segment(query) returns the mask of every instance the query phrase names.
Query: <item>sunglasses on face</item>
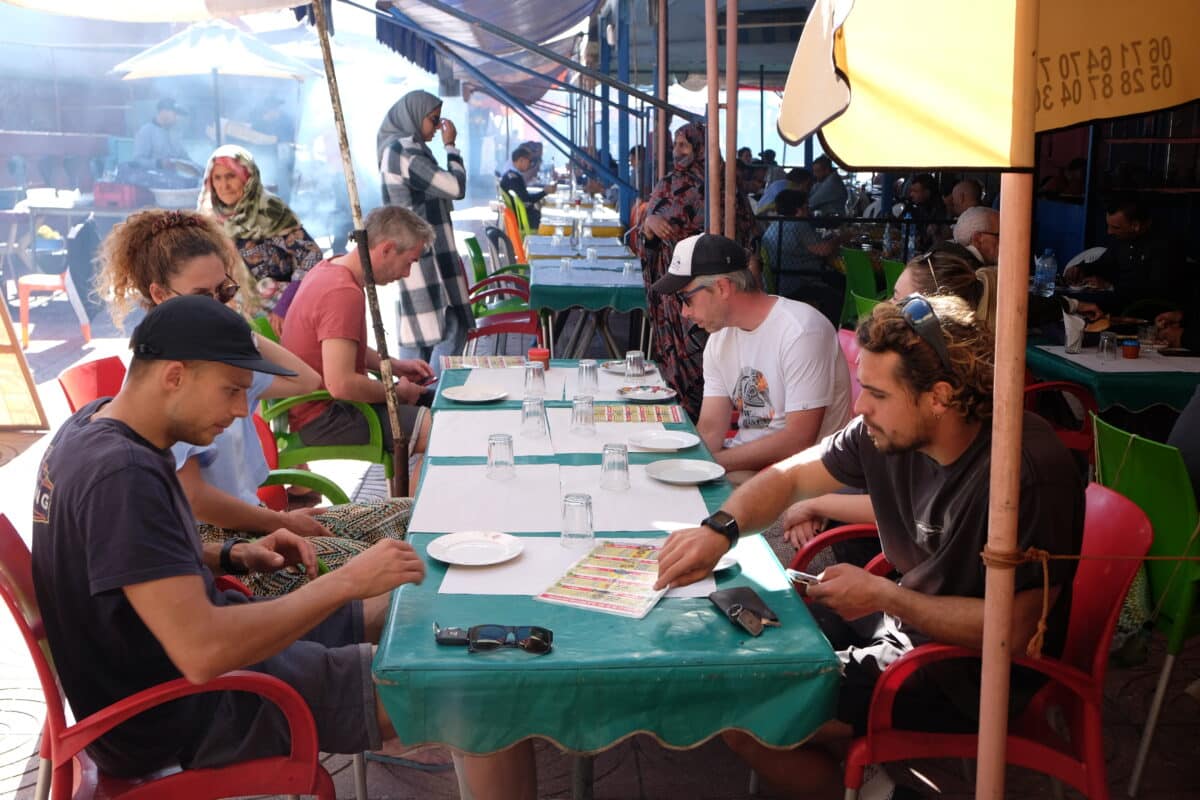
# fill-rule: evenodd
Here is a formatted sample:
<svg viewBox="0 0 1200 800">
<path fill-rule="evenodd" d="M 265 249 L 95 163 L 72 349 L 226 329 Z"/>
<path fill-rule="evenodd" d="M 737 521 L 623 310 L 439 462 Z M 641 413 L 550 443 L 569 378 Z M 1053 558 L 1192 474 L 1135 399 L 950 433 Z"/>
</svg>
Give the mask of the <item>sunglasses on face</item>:
<svg viewBox="0 0 1200 800">
<path fill-rule="evenodd" d="M 469 652 L 484 652 L 507 647 L 515 647 L 537 655 L 549 653 L 552 648 L 553 631 L 539 626 L 509 626 L 486 624 L 473 626 L 467 630 L 467 644 Z"/>
<path fill-rule="evenodd" d="M 684 306 L 690 306 L 692 297 L 702 291 L 712 287 L 705 285 L 690 290 L 677 292 L 675 294 L 676 299 Z"/>
<path fill-rule="evenodd" d="M 950 357 L 940 323 L 929 301 L 920 294 L 912 294 L 900 301 L 898 306 L 904 319 L 912 330 L 936 352 L 946 372 L 953 372 Z"/>
<path fill-rule="evenodd" d="M 199 290 L 192 292 L 193 295 L 202 296 L 207 295 L 222 304 L 226 304 L 236 296 L 240 288 L 239 284 L 235 282 L 232 278 L 226 276 L 226 278 L 219 286 L 212 290 Z M 178 296 L 182 296 L 181 293 L 167 286 L 167 290 Z"/>
</svg>

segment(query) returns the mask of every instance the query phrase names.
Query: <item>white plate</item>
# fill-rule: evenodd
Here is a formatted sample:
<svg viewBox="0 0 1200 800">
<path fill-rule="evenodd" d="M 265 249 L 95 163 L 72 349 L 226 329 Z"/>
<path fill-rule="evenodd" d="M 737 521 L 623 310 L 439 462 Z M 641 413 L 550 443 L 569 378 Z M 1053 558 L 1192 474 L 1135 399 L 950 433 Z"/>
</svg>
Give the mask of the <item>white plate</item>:
<svg viewBox="0 0 1200 800">
<path fill-rule="evenodd" d="M 739 563 L 736 557 L 732 553 L 728 553 L 722 556 L 713 569 L 714 572 L 725 570 L 735 566 Z"/>
<path fill-rule="evenodd" d="M 427 551 L 430 556 L 446 563 L 459 565 L 476 566 L 495 564 L 510 560 L 519 554 L 523 548 L 522 542 L 514 536 L 502 532 L 484 531 L 474 531 L 447 534 L 437 538 L 428 544 Z"/>
<path fill-rule="evenodd" d="M 473 386 L 464 385 L 444 388 L 442 392 L 442 396 L 456 402 L 465 403 L 486 403 L 501 400 L 507 397 L 507 392 L 501 388 L 494 386 L 481 384 Z"/>
<path fill-rule="evenodd" d="M 638 403 L 658 403 L 667 402 L 676 397 L 676 392 L 669 387 L 654 385 L 623 386 L 616 391 L 618 399 Z"/>
<path fill-rule="evenodd" d="M 700 438 L 695 434 L 685 431 L 661 430 L 652 430 L 637 433 L 629 437 L 628 442 L 637 447 L 647 450 L 663 452 L 672 452 L 692 447 L 700 442 Z"/>
<path fill-rule="evenodd" d="M 646 466 L 646 474 L 653 478 L 666 483 L 678 485 L 694 485 L 718 479 L 725 475 L 725 469 L 718 464 L 708 461 L 693 459 L 670 459 L 651 463 Z"/>
<path fill-rule="evenodd" d="M 608 361 L 602 361 L 599 366 L 605 372 L 616 375 L 625 376 L 625 360 L 610 360 Z M 644 364 L 643 377 L 656 373 L 656 368 L 650 364 Z"/>
</svg>

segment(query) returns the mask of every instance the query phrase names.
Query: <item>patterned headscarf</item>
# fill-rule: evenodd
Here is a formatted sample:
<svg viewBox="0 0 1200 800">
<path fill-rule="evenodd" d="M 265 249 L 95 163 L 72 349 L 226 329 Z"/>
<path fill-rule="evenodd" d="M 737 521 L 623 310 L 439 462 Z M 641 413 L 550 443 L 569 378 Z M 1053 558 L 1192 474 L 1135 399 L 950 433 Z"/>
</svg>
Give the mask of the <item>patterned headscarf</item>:
<svg viewBox="0 0 1200 800">
<path fill-rule="evenodd" d="M 415 90 L 406 94 L 388 110 L 377 136 L 377 162 L 381 162 L 385 152 L 392 142 L 398 139 L 415 137 L 423 142 L 420 132 L 422 121 L 433 111 L 443 105 L 443 100 L 425 90 Z"/>
<path fill-rule="evenodd" d="M 682 229 L 684 237 L 702 232 L 704 216 L 705 127 L 698 123 L 689 123 L 680 128 L 675 135 L 684 137 L 693 147 L 692 157 L 675 160 L 673 170 L 657 183 L 647 201 L 646 214 L 657 214 L 665 216 Z"/>
<path fill-rule="evenodd" d="M 226 145 L 215 149 L 208 161 L 198 205 L 199 212 L 214 217 L 222 222 L 226 234 L 235 239 L 246 240 L 260 240 L 280 235 L 302 225 L 292 210 L 279 198 L 266 192 L 263 187 L 259 170 L 250 153 L 238 145 Z M 228 206 L 221 202 L 212 185 L 212 171 L 218 163 L 230 167 L 245 179 L 242 195 L 234 206 Z"/>
</svg>

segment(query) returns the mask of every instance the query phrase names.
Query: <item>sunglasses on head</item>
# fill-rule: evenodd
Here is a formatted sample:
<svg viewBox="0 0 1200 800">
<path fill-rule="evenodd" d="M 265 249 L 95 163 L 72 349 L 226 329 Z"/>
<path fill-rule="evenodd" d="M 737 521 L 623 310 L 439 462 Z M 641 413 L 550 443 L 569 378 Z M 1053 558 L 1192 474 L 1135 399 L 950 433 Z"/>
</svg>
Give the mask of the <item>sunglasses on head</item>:
<svg viewBox="0 0 1200 800">
<path fill-rule="evenodd" d="M 921 294 L 912 294 L 897 303 L 903 318 L 912 330 L 936 352 L 946 372 L 953 372 L 949 353 L 940 323 L 929 301 Z"/>
<path fill-rule="evenodd" d="M 230 277 L 226 276 L 225 280 L 217 287 L 212 290 L 201 290 L 191 293 L 198 296 L 207 295 L 222 304 L 226 304 L 236 296 L 241 286 Z M 167 290 L 178 296 L 183 296 L 179 292 L 166 286 Z"/>
</svg>

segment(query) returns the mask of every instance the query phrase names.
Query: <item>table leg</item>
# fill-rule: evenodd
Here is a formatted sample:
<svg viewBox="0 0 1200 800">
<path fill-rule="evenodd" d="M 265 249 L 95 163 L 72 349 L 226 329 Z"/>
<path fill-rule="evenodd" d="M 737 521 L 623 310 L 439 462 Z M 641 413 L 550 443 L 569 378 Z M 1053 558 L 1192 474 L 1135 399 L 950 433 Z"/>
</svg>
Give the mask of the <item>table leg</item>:
<svg viewBox="0 0 1200 800">
<path fill-rule="evenodd" d="M 612 334 L 609 323 L 610 319 L 611 309 L 606 308 L 597 313 L 599 330 L 602 338 L 607 348 L 612 359 L 617 359 L 621 357 L 617 343 Z"/>
<path fill-rule="evenodd" d="M 594 756 L 573 756 L 572 785 L 572 800 L 593 800 L 593 780 Z"/>
<path fill-rule="evenodd" d="M 582 316 L 576 334 L 575 342 L 570 352 L 570 358 L 577 359 L 585 357 L 588 348 L 598 325 L 596 312 L 581 309 Z"/>
</svg>

